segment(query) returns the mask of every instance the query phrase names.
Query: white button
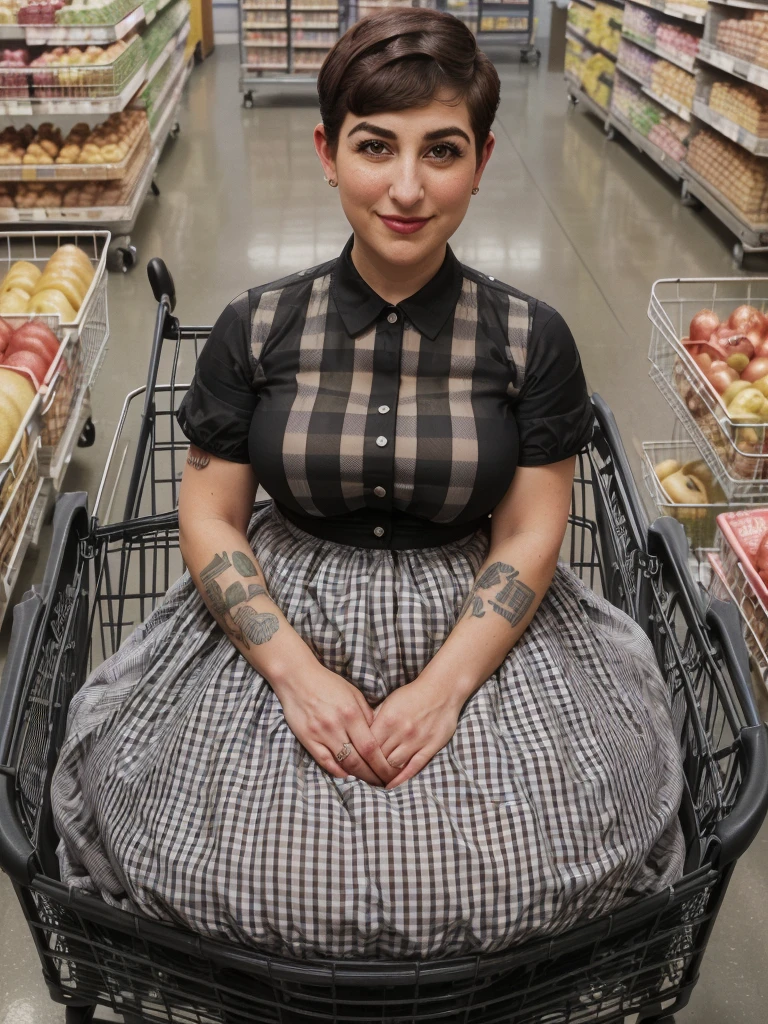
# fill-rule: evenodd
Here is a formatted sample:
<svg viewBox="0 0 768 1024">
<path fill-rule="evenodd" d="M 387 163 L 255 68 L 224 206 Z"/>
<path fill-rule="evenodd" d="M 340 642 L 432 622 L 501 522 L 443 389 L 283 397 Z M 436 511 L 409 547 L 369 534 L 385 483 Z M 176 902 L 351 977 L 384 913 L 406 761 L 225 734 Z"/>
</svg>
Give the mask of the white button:
<svg viewBox="0 0 768 1024">
<path fill-rule="evenodd" d="M 397 313 L 393 311 L 387 317 L 388 323 L 392 324 L 396 323 L 398 319 Z"/>
<path fill-rule="evenodd" d="M 378 412 L 381 414 L 385 414 L 389 412 L 391 408 L 387 405 L 382 405 L 378 407 Z"/>
<path fill-rule="evenodd" d="M 380 447 L 386 446 L 388 442 L 386 437 L 380 435 L 376 440 L 376 444 Z"/>
<path fill-rule="evenodd" d="M 488 278 L 489 281 L 494 281 L 495 279 L 494 277 L 489 275 Z"/>
<path fill-rule="evenodd" d="M 374 535 L 377 537 L 381 537 L 384 535 L 385 531 L 383 527 L 379 526 L 375 528 L 374 529 Z"/>
<path fill-rule="evenodd" d="M 374 489 L 374 494 L 381 498 L 386 496 L 386 491 L 384 487 L 380 486 L 376 486 Z"/>
</svg>

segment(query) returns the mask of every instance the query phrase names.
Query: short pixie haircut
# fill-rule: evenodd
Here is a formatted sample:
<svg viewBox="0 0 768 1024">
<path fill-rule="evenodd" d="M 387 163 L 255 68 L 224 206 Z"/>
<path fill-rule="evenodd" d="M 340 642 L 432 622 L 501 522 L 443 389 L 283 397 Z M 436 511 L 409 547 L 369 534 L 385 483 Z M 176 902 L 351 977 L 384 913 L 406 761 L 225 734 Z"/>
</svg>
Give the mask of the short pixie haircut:
<svg viewBox="0 0 768 1024">
<path fill-rule="evenodd" d="M 361 20 L 346 32 L 329 52 L 320 71 L 317 84 L 322 119 L 328 142 L 334 152 L 338 144 L 341 126 L 347 113 L 362 116 L 428 105 L 438 92 L 446 91 L 457 104 L 463 100 L 467 103 L 479 161 L 499 104 L 500 82 L 493 64 L 478 47 L 474 36 L 466 25 L 452 15 L 425 8 L 389 8 Z"/>
</svg>

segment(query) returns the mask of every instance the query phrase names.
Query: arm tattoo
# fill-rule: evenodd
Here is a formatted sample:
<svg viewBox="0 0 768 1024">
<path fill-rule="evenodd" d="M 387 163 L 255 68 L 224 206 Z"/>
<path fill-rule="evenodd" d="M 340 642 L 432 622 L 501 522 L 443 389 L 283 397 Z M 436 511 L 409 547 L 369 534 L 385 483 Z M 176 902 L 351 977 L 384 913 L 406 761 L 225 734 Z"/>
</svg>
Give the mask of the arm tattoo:
<svg viewBox="0 0 768 1024">
<path fill-rule="evenodd" d="M 206 454 L 201 452 L 200 454 L 196 455 L 192 454 L 190 450 L 187 456 L 187 463 L 193 468 L 197 470 L 201 470 L 207 467 L 210 461 L 210 457 Z"/>
<path fill-rule="evenodd" d="M 461 619 L 471 607 L 471 617 L 484 617 L 483 598 L 477 595 L 479 590 L 502 587 L 488 603 L 493 610 L 507 620 L 513 627 L 519 624 L 526 616 L 536 596 L 534 591 L 519 579 L 519 572 L 513 567 L 502 562 L 496 562 L 486 568 L 478 578 L 464 605 L 460 617 Z"/>
<path fill-rule="evenodd" d="M 259 645 L 267 642 L 279 630 L 279 618 L 272 613 L 257 611 L 246 603 L 257 596 L 268 595 L 266 588 L 259 583 L 249 583 L 247 591 L 240 581 L 233 582 L 223 591 L 216 578 L 233 567 L 241 577 L 258 577 L 258 571 L 252 559 L 242 551 L 234 551 L 230 562 L 227 552 L 214 555 L 213 560 L 200 571 L 200 579 L 213 613 L 221 622 L 225 632 L 243 645 L 246 650 L 250 650 L 250 644 Z"/>
</svg>

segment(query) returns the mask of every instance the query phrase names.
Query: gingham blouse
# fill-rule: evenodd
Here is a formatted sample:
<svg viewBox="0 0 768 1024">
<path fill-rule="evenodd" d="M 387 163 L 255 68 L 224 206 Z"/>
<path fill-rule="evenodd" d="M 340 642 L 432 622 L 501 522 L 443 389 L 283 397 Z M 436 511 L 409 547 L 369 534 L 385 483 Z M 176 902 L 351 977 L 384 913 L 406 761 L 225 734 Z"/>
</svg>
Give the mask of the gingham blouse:
<svg viewBox="0 0 768 1024">
<path fill-rule="evenodd" d="M 488 516 L 507 491 L 517 466 L 539 466 L 565 459 L 583 449 L 592 431 L 592 410 L 577 349 L 563 318 L 549 306 L 459 263 L 449 247 L 439 272 L 416 294 L 394 306 L 381 299 L 362 279 L 351 261 L 352 239 L 337 260 L 242 294 L 223 311 L 199 357 L 193 381 L 177 417 L 186 436 L 201 449 L 230 462 L 251 463 L 258 479 L 286 517 L 316 535 L 347 544 L 381 548 L 425 547 L 450 542 L 488 524 Z"/>
</svg>

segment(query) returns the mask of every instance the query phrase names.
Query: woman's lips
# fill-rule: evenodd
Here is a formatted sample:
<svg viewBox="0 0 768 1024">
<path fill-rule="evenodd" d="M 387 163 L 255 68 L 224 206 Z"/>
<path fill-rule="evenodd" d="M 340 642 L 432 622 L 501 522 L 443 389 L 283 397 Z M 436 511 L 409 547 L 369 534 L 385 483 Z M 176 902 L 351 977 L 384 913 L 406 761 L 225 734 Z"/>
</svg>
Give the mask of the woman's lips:
<svg viewBox="0 0 768 1024">
<path fill-rule="evenodd" d="M 401 234 L 411 234 L 423 228 L 428 222 L 430 218 L 407 218 L 391 217 L 380 215 L 379 216 L 383 223 L 392 230 Z"/>
</svg>

